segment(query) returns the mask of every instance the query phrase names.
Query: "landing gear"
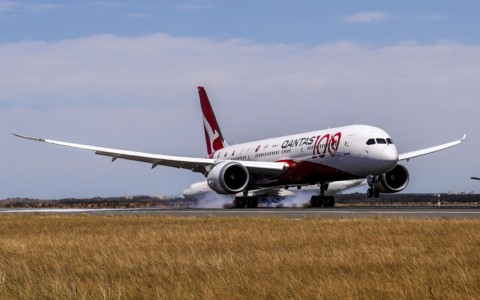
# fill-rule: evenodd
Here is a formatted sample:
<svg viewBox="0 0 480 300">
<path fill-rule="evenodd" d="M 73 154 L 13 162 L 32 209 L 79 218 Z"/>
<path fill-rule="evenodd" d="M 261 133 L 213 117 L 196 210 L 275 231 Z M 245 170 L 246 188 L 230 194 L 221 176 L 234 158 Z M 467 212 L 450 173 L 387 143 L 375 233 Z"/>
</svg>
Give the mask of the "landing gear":
<svg viewBox="0 0 480 300">
<path fill-rule="evenodd" d="M 380 191 L 377 189 L 375 189 L 374 182 L 375 182 L 375 178 L 373 176 L 369 176 L 368 178 L 367 176 L 367 180 L 369 187 L 369 188 L 367 191 L 367 197 L 370 198 L 375 197 L 373 198 L 378 198 L 380 195 Z"/>
<path fill-rule="evenodd" d="M 334 207 L 335 205 L 335 198 L 332 196 L 325 196 L 325 192 L 327 191 L 328 187 L 328 183 L 321 183 L 320 186 L 320 195 L 318 196 L 312 196 L 310 200 L 310 203 L 311 207 Z"/>
<path fill-rule="evenodd" d="M 258 206 L 258 197 L 254 196 L 248 196 L 248 191 L 244 191 L 244 196 L 236 196 L 232 204 L 233 204 L 233 208 L 246 208 L 244 207 L 251 208 L 257 208 Z"/>
<path fill-rule="evenodd" d="M 335 205 L 335 198 L 332 196 L 323 196 L 319 195 L 321 196 L 312 196 L 310 200 L 310 206 L 313 207 L 334 207 Z"/>
<path fill-rule="evenodd" d="M 236 196 L 233 202 L 233 208 L 246 208 L 244 207 L 251 208 L 257 208 L 258 206 L 258 199 L 256 196 L 246 197 L 240 196 Z"/>
<path fill-rule="evenodd" d="M 367 191 L 367 197 L 370 198 L 375 197 L 373 198 L 378 198 L 380 196 L 380 192 L 377 190 L 373 188 L 369 188 Z"/>
</svg>

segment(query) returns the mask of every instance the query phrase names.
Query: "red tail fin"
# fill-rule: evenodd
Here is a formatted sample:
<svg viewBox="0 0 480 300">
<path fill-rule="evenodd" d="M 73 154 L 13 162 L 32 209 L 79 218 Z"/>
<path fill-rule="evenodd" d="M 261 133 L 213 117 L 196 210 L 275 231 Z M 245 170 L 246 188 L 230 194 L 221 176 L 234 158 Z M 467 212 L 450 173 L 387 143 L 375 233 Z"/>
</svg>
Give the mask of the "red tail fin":
<svg viewBox="0 0 480 300">
<path fill-rule="evenodd" d="M 206 92 L 203 87 L 198 87 L 200 99 L 201 109 L 202 107 L 204 129 L 205 133 L 205 137 L 207 146 L 208 155 L 212 154 L 216 151 L 228 146 L 224 140 L 216 119 L 215 115 L 212 108 Z"/>
</svg>

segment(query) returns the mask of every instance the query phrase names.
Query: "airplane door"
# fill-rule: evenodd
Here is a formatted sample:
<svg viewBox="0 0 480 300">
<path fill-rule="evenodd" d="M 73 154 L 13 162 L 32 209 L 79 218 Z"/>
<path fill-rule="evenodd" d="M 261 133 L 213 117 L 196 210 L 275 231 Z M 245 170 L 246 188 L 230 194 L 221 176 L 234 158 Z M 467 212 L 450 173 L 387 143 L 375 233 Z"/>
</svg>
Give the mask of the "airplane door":
<svg viewBox="0 0 480 300">
<path fill-rule="evenodd" d="M 344 141 L 342 145 L 343 147 L 343 151 L 344 155 L 350 155 L 351 151 L 351 146 L 354 136 L 355 135 L 349 135 Z"/>
<path fill-rule="evenodd" d="M 248 148 L 246 152 L 247 160 L 253 160 L 254 156 L 254 149 L 252 148 Z"/>
</svg>

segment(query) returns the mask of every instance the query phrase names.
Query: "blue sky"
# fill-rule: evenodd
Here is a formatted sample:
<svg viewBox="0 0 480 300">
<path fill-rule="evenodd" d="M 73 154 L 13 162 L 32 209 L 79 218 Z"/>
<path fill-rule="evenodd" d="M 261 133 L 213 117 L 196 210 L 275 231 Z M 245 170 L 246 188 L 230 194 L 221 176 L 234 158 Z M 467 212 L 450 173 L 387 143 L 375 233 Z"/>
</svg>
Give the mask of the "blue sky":
<svg viewBox="0 0 480 300">
<path fill-rule="evenodd" d="M 467 132 L 468 138 L 465 144 L 457 148 L 407 162 L 411 180 L 405 192 L 478 192 L 480 185 L 468 177 L 480 175 L 477 153 L 480 147 L 478 126 L 480 85 L 479 4 L 473 1 L 321 1 L 84 1 L 76 3 L 61 1 L 0 1 L 0 124 L 3 147 L 0 198 L 15 197 L 57 198 L 148 194 L 153 195 L 176 194 L 192 183 L 204 179 L 201 175 L 169 168 L 150 169 L 148 165 L 118 160 L 113 164 L 107 159 L 88 152 L 32 143 L 13 138 L 8 133 L 15 132 L 80 143 L 173 155 L 205 156 L 205 149 L 196 86 L 203 85 L 207 88 L 226 140 L 232 143 L 350 124 L 369 124 L 383 128 L 392 135 L 400 151 L 404 152 L 455 140 Z"/>
<path fill-rule="evenodd" d="M 99 34 L 112 34 L 131 37 L 162 32 L 175 36 L 204 37 L 223 39 L 239 37 L 265 43 L 303 43 L 312 44 L 343 40 L 352 40 L 379 44 L 394 43 L 403 40 L 412 40 L 430 43 L 440 40 L 452 40 L 469 43 L 478 42 L 479 37 L 475 33 L 480 29 L 476 14 L 479 4 L 475 1 L 464 1 L 460 4 L 454 1 L 343 1 L 336 3 L 332 1 L 300 1 L 294 3 L 290 1 L 248 1 L 81 1 L 77 3 L 64 1 L 0 1 L 0 19 L 2 23 L 0 30 L 1 42 L 8 42 L 26 40 L 42 40 L 51 41 L 75 38 Z"/>
</svg>

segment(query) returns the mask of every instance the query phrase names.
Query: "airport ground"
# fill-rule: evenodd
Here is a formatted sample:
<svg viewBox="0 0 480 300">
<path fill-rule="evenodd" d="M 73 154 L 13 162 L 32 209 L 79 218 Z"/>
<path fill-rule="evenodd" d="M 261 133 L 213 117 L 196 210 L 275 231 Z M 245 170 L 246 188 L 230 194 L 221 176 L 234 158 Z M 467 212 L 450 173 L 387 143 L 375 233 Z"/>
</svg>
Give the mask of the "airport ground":
<svg viewBox="0 0 480 300">
<path fill-rule="evenodd" d="M 114 208 L 176 208 L 180 209 L 189 208 L 198 208 L 213 207 L 208 203 L 217 201 L 206 196 L 201 202 L 205 205 L 200 205 L 198 200 L 179 197 L 168 197 L 136 196 L 124 197 L 111 197 L 105 198 L 99 197 L 82 199 L 76 198 L 70 198 L 50 200 L 40 199 L 16 198 L 12 198 L 0 200 L 0 209 L 5 208 Z M 354 206 L 375 207 L 394 206 L 398 207 L 405 206 L 424 206 L 428 207 L 435 206 L 480 207 L 480 194 L 439 194 L 435 193 L 419 194 L 382 194 L 380 198 L 369 198 L 363 193 L 354 193 L 350 194 L 340 194 L 336 196 L 337 207 L 350 207 Z M 305 196 L 304 199 L 296 199 L 301 201 L 289 201 L 293 198 L 285 198 L 271 202 L 267 199 L 260 199 L 260 207 L 270 207 L 274 208 L 291 206 L 298 207 L 302 207 L 309 202 L 309 196 Z M 216 202 L 229 203 L 228 198 L 222 198 L 222 201 Z M 220 204 L 217 208 L 224 208 Z M 286 205 L 287 202 L 293 205 Z M 230 201 L 234 201 L 232 196 Z"/>
<path fill-rule="evenodd" d="M 201 216 L 129 214 L 125 215 L 80 213 L 73 214 L 45 213 L 7 213 L 0 216 L 0 298 L 5 299 L 268 299 L 379 299 L 477 299 L 480 294 L 480 220 L 458 216 L 454 218 L 408 218 L 395 215 L 378 215 L 347 217 L 331 217 L 327 215 L 290 218 L 279 215 L 272 216 L 244 214 L 221 218 L 206 214 Z"/>
<path fill-rule="evenodd" d="M 140 208 L 104 208 L 100 209 L 90 208 L 10 208 L 4 209 L 0 208 L 0 215 L 17 214 L 52 214 L 75 215 L 108 216 L 140 216 L 185 217 L 220 217 L 224 218 L 262 216 L 263 217 L 280 217 L 288 219 L 311 218 L 343 218 L 380 217 L 385 218 L 389 217 L 418 218 L 423 219 L 427 218 L 480 219 L 480 207 L 476 206 L 467 206 L 463 205 L 449 206 L 342 206 L 334 208 L 268 208 L 244 209 L 221 209 L 179 208 L 160 208 L 156 207 Z"/>
<path fill-rule="evenodd" d="M 273 216 L 293 219 L 298 218 L 339 217 L 388 217 L 392 216 L 401 217 L 426 218 L 465 218 L 480 219 L 480 194 L 402 194 L 384 195 L 380 198 L 369 198 L 362 194 L 338 194 L 336 208 L 311 208 L 308 204 L 308 198 L 284 198 L 266 202 L 263 198 L 257 209 L 232 209 L 231 199 L 227 197 L 215 198 L 205 198 L 200 201 L 186 198 L 141 196 L 129 197 L 94 198 L 84 199 L 69 198 L 56 200 L 49 200 L 16 198 L 0 200 L 0 214 L 29 213 L 35 213 L 109 215 L 179 216 L 184 217 L 195 217 L 210 216 L 218 217 Z"/>
</svg>

